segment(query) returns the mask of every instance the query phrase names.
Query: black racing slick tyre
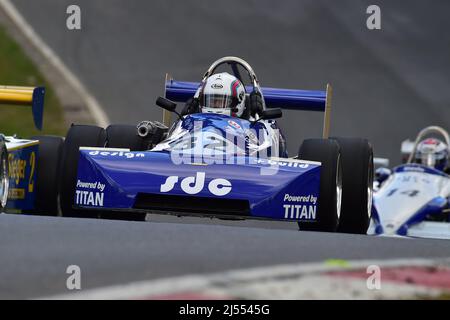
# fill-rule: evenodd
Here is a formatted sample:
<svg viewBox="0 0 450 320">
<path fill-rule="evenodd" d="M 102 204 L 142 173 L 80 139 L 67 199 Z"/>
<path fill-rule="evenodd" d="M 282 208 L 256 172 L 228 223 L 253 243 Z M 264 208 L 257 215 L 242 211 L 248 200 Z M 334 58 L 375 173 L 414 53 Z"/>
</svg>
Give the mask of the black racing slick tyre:
<svg viewBox="0 0 450 320">
<path fill-rule="evenodd" d="M 62 215 L 66 217 L 76 217 L 99 218 L 117 220 L 144 221 L 146 215 L 142 213 L 128 213 L 99 210 L 82 210 L 73 208 L 79 153 L 79 146 L 96 147 L 100 147 L 127 148 L 134 151 L 141 148 L 138 140 L 133 140 L 133 135 L 136 131 L 135 126 L 117 125 L 109 126 L 107 130 L 96 126 L 78 125 L 73 125 L 68 132 L 63 149 L 60 194 L 60 198 Z M 109 146 L 108 143 L 108 134 L 109 136 Z"/>
<path fill-rule="evenodd" d="M 342 184 L 342 175 L 339 144 L 334 140 L 322 139 L 307 139 L 302 144 L 300 148 L 298 158 L 304 160 L 316 161 L 321 162 L 320 187 L 318 201 L 317 213 L 315 221 L 299 221 L 298 223 L 300 230 L 317 231 L 335 232 L 338 226 L 341 206 Z"/>
<path fill-rule="evenodd" d="M 373 158 L 373 150 L 371 145 L 366 139 L 356 138 L 345 138 L 338 137 L 330 139 L 335 139 L 338 143 L 340 147 L 341 153 L 343 176 L 342 205 L 341 215 L 337 232 L 357 234 L 366 234 L 368 229 L 371 215 L 373 192 L 373 179 L 374 175 Z"/>
<path fill-rule="evenodd" d="M 129 151 L 142 151 L 146 149 L 146 141 L 141 137 L 137 134 L 137 130 L 136 126 L 130 125 L 118 124 L 113 125 L 109 125 L 106 129 L 106 147 L 113 148 L 126 148 L 131 150 Z M 105 219 L 116 220 L 139 221 L 145 221 L 146 215 L 145 213 L 128 213 L 112 211 L 110 212 L 100 212 L 100 218 Z"/>
<path fill-rule="evenodd" d="M 129 151 L 142 151 L 146 149 L 146 141 L 141 137 L 137 134 L 137 130 L 136 126 L 130 125 L 123 125 L 117 124 L 115 125 L 111 125 L 106 128 L 106 146 L 110 148 L 126 148 L 131 150 Z"/>
<path fill-rule="evenodd" d="M 106 139 L 106 133 L 105 129 L 96 126 L 82 125 L 72 125 L 67 134 L 63 148 L 62 155 L 61 175 L 60 186 L 60 198 L 61 212 L 63 217 L 85 217 L 94 218 L 99 216 L 99 212 L 95 211 L 81 210 L 73 208 L 79 156 L 79 147 L 83 146 L 90 147 L 104 147 Z"/>
<path fill-rule="evenodd" d="M 62 152 L 64 143 L 64 138 L 57 136 L 35 136 L 30 139 L 39 141 L 39 150 L 37 162 L 37 168 L 35 184 L 35 207 L 31 214 L 47 215 L 52 216 L 57 216 L 59 211 L 58 198 L 58 186 Z"/>
</svg>

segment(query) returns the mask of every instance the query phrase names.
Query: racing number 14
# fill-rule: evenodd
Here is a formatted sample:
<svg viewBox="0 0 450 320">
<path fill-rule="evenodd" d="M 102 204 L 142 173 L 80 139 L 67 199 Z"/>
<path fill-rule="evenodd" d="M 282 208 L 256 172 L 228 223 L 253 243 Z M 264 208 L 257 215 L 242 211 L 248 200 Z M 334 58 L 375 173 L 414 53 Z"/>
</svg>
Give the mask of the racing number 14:
<svg viewBox="0 0 450 320">
<path fill-rule="evenodd" d="M 418 195 L 419 194 L 419 190 L 404 190 L 406 191 L 402 191 L 400 194 L 409 196 L 410 197 L 414 197 Z M 387 197 L 391 197 L 392 196 L 399 190 L 397 189 L 394 189 L 390 190 L 387 196 Z"/>
</svg>

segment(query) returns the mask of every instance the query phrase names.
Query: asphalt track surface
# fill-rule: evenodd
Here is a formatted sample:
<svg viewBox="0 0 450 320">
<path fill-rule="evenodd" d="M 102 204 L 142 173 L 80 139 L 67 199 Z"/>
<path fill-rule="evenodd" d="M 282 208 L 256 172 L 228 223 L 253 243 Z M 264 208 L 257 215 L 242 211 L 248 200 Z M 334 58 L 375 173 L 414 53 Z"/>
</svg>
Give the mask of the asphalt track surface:
<svg viewBox="0 0 450 320">
<path fill-rule="evenodd" d="M 309 89 L 322 89 L 328 81 L 334 88 L 332 122 L 332 135 L 367 137 L 373 143 L 376 155 L 391 158 L 394 163 L 398 161 L 400 141 L 408 137 L 413 138 L 422 127 L 433 124 L 450 128 L 450 82 L 449 69 L 450 43 L 448 35 L 450 3 L 446 1 L 377 1 L 382 9 L 382 31 L 368 31 L 365 26 L 367 1 L 246 1 L 209 2 L 201 1 L 77 1 L 82 10 L 82 31 L 69 31 L 65 28 L 66 8 L 73 1 L 49 0 L 13 0 L 20 11 L 40 35 L 94 94 L 114 123 L 134 123 L 143 119 L 160 119 L 161 111 L 154 106 L 155 97 L 162 94 L 164 74 L 169 71 L 176 79 L 197 81 L 212 61 L 227 54 L 245 58 L 254 68 L 263 86 Z M 297 232 L 294 224 L 239 222 L 205 224 L 204 220 L 150 217 L 158 222 L 141 223 L 52 218 L 7 216 L 1 215 L 0 250 L 2 264 L 0 270 L 0 297 L 35 297 L 65 292 L 66 266 L 77 263 L 83 270 L 83 288 L 177 275 L 304 261 L 320 261 L 330 258 L 358 259 L 450 256 L 449 241 L 392 239 L 361 236 Z M 295 154 L 303 138 L 321 136 L 321 114 L 288 111 L 280 122 L 286 134 L 290 153 Z"/>
<path fill-rule="evenodd" d="M 291 263 L 321 261 L 325 258 L 344 259 L 373 259 L 431 257 L 448 257 L 449 242 L 434 240 L 398 239 L 325 233 L 303 232 L 245 227 L 233 227 L 213 225 L 162 223 L 149 223 L 106 221 L 98 222 L 91 219 L 66 219 L 51 217 L 29 217 L 9 215 L 0 215 L 0 250 L 2 254 L 0 298 L 40 297 L 66 292 L 67 266 L 76 264 L 81 268 L 82 290 L 113 284 L 121 284 L 144 279 L 155 279 L 192 274 L 203 274 L 228 270 Z"/>
</svg>

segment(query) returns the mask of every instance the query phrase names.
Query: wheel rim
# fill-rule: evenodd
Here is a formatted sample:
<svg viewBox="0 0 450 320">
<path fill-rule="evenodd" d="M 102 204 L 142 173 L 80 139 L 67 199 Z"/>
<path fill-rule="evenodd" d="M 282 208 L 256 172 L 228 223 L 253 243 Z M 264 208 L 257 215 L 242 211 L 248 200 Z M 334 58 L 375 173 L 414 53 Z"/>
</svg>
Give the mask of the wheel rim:
<svg viewBox="0 0 450 320">
<path fill-rule="evenodd" d="M 340 159 L 340 154 L 338 155 L 337 164 L 336 183 L 336 202 L 337 216 L 339 220 L 341 212 L 342 196 L 342 173 Z"/>
<path fill-rule="evenodd" d="M 9 187 L 8 172 L 7 160 L 5 150 L 3 149 L 1 153 L 0 174 L 0 208 L 4 208 L 6 205 Z"/>
</svg>

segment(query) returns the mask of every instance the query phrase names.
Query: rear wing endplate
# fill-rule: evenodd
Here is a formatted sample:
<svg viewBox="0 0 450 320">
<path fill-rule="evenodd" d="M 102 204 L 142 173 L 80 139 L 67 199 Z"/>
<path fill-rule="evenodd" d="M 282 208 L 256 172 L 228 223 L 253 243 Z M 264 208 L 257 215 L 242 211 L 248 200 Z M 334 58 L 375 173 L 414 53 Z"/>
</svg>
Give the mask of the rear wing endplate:
<svg viewBox="0 0 450 320">
<path fill-rule="evenodd" d="M 33 117 L 34 123 L 37 129 L 41 130 L 43 123 L 43 113 L 44 105 L 45 87 L 33 87 L 11 86 L 0 86 L 0 104 L 8 105 L 9 104 L 31 106 L 32 110 Z"/>
</svg>

